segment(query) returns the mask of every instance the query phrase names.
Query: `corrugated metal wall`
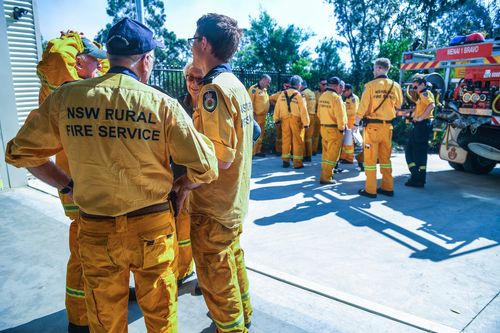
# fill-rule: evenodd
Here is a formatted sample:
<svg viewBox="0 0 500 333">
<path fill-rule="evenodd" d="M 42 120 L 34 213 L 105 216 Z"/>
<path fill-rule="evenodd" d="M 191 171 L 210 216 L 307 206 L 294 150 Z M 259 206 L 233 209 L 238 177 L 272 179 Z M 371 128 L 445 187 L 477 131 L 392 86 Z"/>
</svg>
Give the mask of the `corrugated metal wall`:
<svg viewBox="0 0 500 333">
<path fill-rule="evenodd" d="M 7 34 L 15 96 L 17 112 L 20 126 L 23 124 L 29 112 L 38 106 L 38 95 L 40 87 L 40 83 L 36 73 L 36 68 L 41 50 L 39 50 L 39 41 L 37 41 L 37 33 L 36 20 L 34 14 L 33 4 L 31 0 L 3 0 L 4 5 L 5 17 L 7 24 Z M 19 20 L 14 20 L 12 15 L 15 6 L 27 10 L 27 14 L 22 16 Z"/>
</svg>

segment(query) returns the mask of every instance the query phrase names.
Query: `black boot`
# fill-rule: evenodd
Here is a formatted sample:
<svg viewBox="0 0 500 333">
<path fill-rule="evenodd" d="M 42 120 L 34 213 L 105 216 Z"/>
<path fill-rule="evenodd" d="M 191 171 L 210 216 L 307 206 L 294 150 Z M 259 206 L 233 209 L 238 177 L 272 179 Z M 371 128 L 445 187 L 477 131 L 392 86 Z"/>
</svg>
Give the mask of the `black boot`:
<svg viewBox="0 0 500 333">
<path fill-rule="evenodd" d="M 90 333 L 89 326 L 81 326 L 70 323 L 68 325 L 68 333 Z"/>
</svg>

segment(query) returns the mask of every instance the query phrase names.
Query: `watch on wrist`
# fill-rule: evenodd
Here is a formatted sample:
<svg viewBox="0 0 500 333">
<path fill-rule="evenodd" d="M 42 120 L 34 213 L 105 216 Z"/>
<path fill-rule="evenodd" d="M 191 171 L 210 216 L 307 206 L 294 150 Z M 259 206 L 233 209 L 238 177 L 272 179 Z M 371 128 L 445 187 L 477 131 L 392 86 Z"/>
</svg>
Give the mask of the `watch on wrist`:
<svg viewBox="0 0 500 333">
<path fill-rule="evenodd" d="M 63 194 L 67 194 L 71 192 L 73 189 L 73 180 L 71 180 L 66 186 L 59 191 L 59 193 Z"/>
</svg>

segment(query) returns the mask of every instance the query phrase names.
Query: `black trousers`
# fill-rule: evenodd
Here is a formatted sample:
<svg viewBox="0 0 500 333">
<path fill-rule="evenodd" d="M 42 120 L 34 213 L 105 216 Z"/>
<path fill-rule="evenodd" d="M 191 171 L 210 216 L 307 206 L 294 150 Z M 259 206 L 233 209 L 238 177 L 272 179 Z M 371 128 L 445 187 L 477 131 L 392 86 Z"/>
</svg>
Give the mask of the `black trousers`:
<svg viewBox="0 0 500 333">
<path fill-rule="evenodd" d="M 405 155 L 408 166 L 411 173 L 411 181 L 420 184 L 425 184 L 426 180 L 426 170 L 427 160 L 428 142 L 430 134 L 432 131 L 432 120 L 425 120 L 418 122 L 414 122 L 413 127 L 410 133 L 410 138 L 405 150 Z"/>
</svg>

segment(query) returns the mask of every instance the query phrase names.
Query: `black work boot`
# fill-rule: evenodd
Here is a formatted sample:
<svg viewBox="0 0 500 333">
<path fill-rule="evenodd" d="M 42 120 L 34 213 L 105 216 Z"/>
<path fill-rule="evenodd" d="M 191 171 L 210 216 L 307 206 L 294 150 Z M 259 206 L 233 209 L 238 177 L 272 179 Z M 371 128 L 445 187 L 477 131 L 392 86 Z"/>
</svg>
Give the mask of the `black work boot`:
<svg viewBox="0 0 500 333">
<path fill-rule="evenodd" d="M 392 197 L 394 196 L 394 191 L 384 190 L 381 188 L 377 188 L 377 192 L 378 194 L 382 194 L 387 196 Z"/>
<path fill-rule="evenodd" d="M 359 195 L 364 196 L 370 198 L 377 198 L 377 194 L 373 194 L 365 191 L 364 189 L 360 189 L 358 192 Z"/>
<path fill-rule="evenodd" d="M 291 167 L 290 166 L 290 162 L 286 161 L 283 161 L 282 167 L 285 168 Z"/>
<path fill-rule="evenodd" d="M 404 185 L 408 187 L 424 188 L 422 187 L 424 187 L 424 183 L 414 181 L 414 180 L 410 178 Z"/>
<path fill-rule="evenodd" d="M 68 333 L 90 333 L 89 326 L 81 326 L 70 323 L 68 325 Z"/>
</svg>

